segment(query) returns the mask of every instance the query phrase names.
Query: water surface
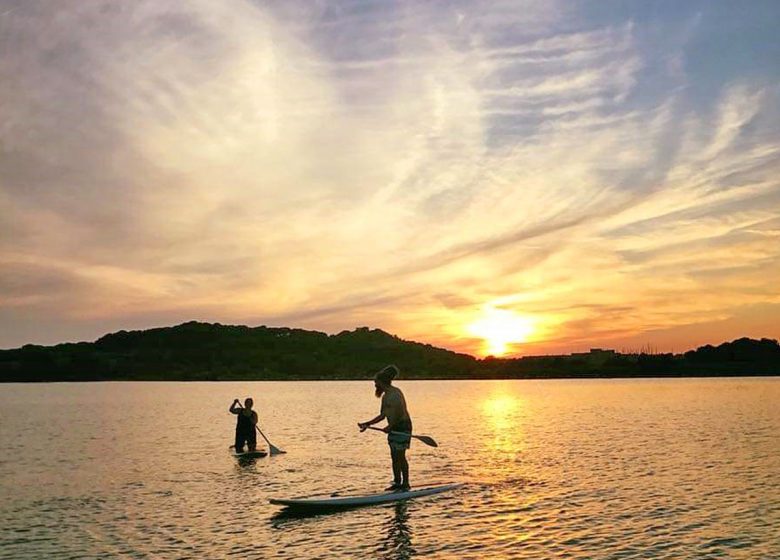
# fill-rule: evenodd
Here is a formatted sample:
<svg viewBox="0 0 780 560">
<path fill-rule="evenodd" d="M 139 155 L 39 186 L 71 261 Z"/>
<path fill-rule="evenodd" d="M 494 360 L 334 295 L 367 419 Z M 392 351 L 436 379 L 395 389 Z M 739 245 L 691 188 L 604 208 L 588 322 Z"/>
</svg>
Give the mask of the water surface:
<svg viewBox="0 0 780 560">
<path fill-rule="evenodd" d="M 733 379 L 486 381 L 401 381 L 418 432 L 438 439 L 438 450 L 415 443 L 410 454 L 413 485 L 462 481 L 466 486 L 454 493 L 407 502 L 307 517 L 288 517 L 266 502 L 269 497 L 382 489 L 390 481 L 389 454 L 382 433 L 358 433 L 355 422 L 373 417 L 379 408 L 370 382 L 141 383 L 0 384 L 0 491 L 0 558 L 219 558 L 232 556 L 290 558 L 780 558 L 780 378 Z M 288 454 L 239 464 L 228 452 L 235 420 L 226 410 L 234 397 L 254 396 L 265 434 Z"/>
</svg>

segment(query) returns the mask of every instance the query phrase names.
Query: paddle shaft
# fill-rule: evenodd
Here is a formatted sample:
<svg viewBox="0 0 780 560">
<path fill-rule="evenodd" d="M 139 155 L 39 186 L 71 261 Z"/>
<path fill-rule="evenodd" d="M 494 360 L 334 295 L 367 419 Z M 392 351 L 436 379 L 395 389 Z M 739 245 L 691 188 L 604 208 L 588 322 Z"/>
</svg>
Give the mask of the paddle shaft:
<svg viewBox="0 0 780 560">
<path fill-rule="evenodd" d="M 281 454 L 286 452 L 278 448 L 271 443 L 256 423 L 255 425 L 256 429 L 264 439 L 269 446 L 269 450 L 271 455 Z M 244 408 L 239 401 L 237 403 L 239 408 L 242 409 Z"/>
<path fill-rule="evenodd" d="M 371 426 L 366 427 L 369 429 L 386 433 L 408 436 L 419 440 L 427 445 L 434 447 L 438 447 L 438 445 L 432 437 L 428 436 L 422 436 L 410 434 L 405 432 L 401 432 L 393 431 L 388 432 L 384 429 Z"/>
</svg>

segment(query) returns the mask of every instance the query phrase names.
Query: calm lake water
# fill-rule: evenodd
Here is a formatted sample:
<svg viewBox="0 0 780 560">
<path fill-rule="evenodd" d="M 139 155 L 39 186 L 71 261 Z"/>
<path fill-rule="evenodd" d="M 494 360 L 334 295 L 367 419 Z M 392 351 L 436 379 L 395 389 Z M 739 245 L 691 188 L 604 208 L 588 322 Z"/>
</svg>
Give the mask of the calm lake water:
<svg viewBox="0 0 780 560">
<path fill-rule="evenodd" d="M 417 432 L 437 438 L 438 450 L 414 443 L 410 454 L 413 485 L 462 481 L 466 486 L 452 493 L 402 503 L 307 517 L 285 517 L 267 499 L 336 491 L 376 491 L 390 482 L 389 457 L 383 433 L 358 433 L 355 423 L 375 416 L 378 406 L 371 382 L 135 383 L 0 384 L 0 558 L 222 558 L 231 556 L 289 558 L 780 558 L 780 378 L 678 380 L 398 381 L 407 398 Z M 236 419 L 226 411 L 234 397 L 254 396 L 265 434 L 288 454 L 240 464 L 228 453 Z"/>
</svg>

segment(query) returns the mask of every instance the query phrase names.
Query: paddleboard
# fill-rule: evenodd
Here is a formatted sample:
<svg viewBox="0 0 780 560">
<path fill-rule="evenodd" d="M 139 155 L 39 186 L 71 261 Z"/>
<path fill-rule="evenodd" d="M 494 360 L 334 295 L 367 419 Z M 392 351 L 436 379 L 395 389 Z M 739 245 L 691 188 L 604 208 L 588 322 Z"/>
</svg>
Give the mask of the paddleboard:
<svg viewBox="0 0 780 560">
<path fill-rule="evenodd" d="M 231 452 L 235 458 L 259 458 L 267 456 L 267 452 L 262 450 L 248 451 L 241 452 L 237 452 L 233 449 L 231 449 Z"/>
<path fill-rule="evenodd" d="M 462 484 L 447 484 L 423 488 L 416 488 L 406 491 L 392 491 L 376 494 L 342 496 L 337 494 L 326 496 L 318 496 L 291 498 L 290 499 L 274 498 L 269 500 L 271 504 L 283 506 L 288 508 L 313 509 L 320 509 L 364 506 L 401 501 L 445 492 L 458 488 Z"/>
</svg>

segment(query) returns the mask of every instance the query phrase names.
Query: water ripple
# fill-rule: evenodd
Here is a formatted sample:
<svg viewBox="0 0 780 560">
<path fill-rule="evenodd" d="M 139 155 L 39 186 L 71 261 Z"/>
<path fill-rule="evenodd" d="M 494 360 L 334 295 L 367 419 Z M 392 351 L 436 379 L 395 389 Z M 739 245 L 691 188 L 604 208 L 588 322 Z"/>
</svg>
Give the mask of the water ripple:
<svg viewBox="0 0 780 560">
<path fill-rule="evenodd" d="M 408 502 L 314 515 L 293 514 L 267 504 L 270 496 L 369 491 L 384 487 L 389 480 L 387 450 L 382 437 L 356 433 L 354 422 L 376 414 L 370 383 L 167 383 L 6 385 L 0 396 L 0 444 L 9 451 L 0 463 L 0 558 L 329 558 L 566 558 L 576 559 L 780 558 L 780 406 L 780 379 L 744 380 L 689 380 L 497 382 L 401 382 L 420 432 L 434 434 L 441 447 L 412 446 L 411 458 L 414 483 L 464 482 L 458 491 Z M 289 454 L 238 463 L 227 451 L 234 421 L 224 410 L 236 394 L 254 394 L 263 427 Z M 28 402 L 41 402 L 41 413 L 29 424 Z"/>
</svg>

